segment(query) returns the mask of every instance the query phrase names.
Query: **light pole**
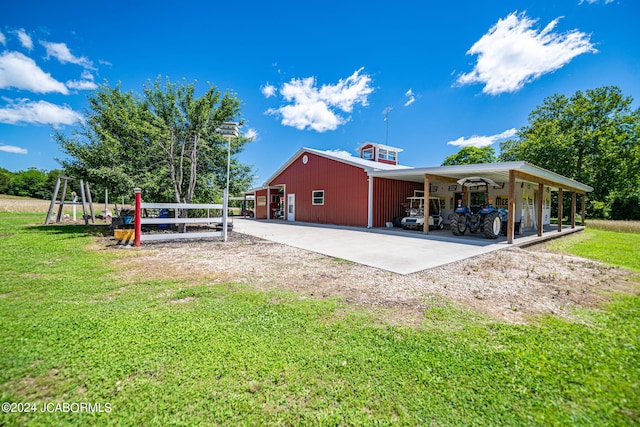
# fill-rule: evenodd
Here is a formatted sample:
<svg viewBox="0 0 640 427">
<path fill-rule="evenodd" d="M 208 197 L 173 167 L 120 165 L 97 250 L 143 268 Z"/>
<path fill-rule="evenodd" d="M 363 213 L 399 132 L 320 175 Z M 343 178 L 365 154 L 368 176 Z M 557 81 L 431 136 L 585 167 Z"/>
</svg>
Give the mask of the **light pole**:
<svg viewBox="0 0 640 427">
<path fill-rule="evenodd" d="M 228 233 L 227 223 L 228 211 L 229 188 L 230 170 L 230 145 L 232 137 L 237 138 L 239 135 L 238 128 L 239 124 L 235 122 L 223 122 L 217 130 L 221 134 L 227 137 L 228 143 L 226 183 L 223 199 L 222 229 L 223 241 L 226 242 Z"/>
</svg>

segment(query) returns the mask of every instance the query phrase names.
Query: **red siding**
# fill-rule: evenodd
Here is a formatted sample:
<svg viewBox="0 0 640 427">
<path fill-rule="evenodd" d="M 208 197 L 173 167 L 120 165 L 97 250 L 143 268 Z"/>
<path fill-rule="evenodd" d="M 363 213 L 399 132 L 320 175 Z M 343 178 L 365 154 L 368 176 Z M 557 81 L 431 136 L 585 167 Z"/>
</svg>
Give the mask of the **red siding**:
<svg viewBox="0 0 640 427">
<path fill-rule="evenodd" d="M 393 218 L 397 216 L 404 216 L 405 213 L 401 204 L 406 202 L 408 197 L 412 196 L 415 190 L 422 190 L 424 187 L 423 183 L 393 180 L 382 178 L 374 178 L 373 205 L 374 205 L 373 218 L 373 227 L 384 227 L 386 222 L 392 222 Z"/>
<path fill-rule="evenodd" d="M 368 176 L 363 169 L 319 156 L 312 153 L 305 152 L 297 158 L 281 173 L 271 181 L 268 185 L 280 185 L 285 184 L 286 194 L 295 194 L 295 221 L 358 226 L 367 226 Z M 324 205 L 312 205 L 312 194 L 313 190 L 324 190 Z M 302 160 L 304 155 L 308 156 L 308 161 L 305 165 Z"/>
<path fill-rule="evenodd" d="M 397 161 L 382 159 L 378 159 L 378 162 L 381 163 L 395 165 L 397 164 Z"/>
<path fill-rule="evenodd" d="M 259 197 L 265 197 L 265 200 L 267 200 L 267 191 L 268 190 L 264 189 L 263 190 L 259 190 L 255 192 L 255 218 L 258 219 L 266 219 L 267 217 L 267 207 L 266 203 L 264 206 L 259 206 L 258 201 Z"/>
</svg>

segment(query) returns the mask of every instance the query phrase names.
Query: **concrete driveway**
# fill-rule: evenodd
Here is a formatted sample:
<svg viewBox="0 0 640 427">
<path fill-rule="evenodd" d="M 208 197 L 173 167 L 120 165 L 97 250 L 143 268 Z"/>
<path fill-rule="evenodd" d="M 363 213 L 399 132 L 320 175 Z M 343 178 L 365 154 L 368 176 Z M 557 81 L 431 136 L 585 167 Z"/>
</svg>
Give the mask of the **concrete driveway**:
<svg viewBox="0 0 640 427">
<path fill-rule="evenodd" d="M 277 221 L 268 221 L 235 217 L 233 231 L 331 256 L 401 274 L 409 274 L 507 247 L 505 239 L 492 240 L 481 238 L 464 240 L 451 238 L 441 235 L 424 235 L 420 233 L 409 234 L 385 229 L 370 229 Z"/>
</svg>

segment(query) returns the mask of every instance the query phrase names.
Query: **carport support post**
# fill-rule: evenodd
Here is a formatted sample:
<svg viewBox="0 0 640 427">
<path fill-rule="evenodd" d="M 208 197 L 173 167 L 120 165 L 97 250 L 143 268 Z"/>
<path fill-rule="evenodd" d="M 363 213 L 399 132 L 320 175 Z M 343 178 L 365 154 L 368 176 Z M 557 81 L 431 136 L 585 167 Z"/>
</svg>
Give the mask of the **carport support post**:
<svg viewBox="0 0 640 427">
<path fill-rule="evenodd" d="M 515 199 L 515 170 L 509 170 L 509 177 L 508 200 L 508 212 L 507 235 L 507 243 L 512 244 L 514 239 L 515 225 L 515 210 L 516 206 Z"/>
<path fill-rule="evenodd" d="M 423 233 L 428 235 L 429 229 L 429 205 L 430 185 L 430 181 L 429 177 L 426 173 L 424 176 L 424 194 L 423 210 L 424 216 Z"/>
<path fill-rule="evenodd" d="M 538 224 L 538 230 L 537 234 L 539 238 L 543 233 L 543 206 L 544 188 L 544 184 L 540 183 L 538 185 L 537 214 Z"/>
<path fill-rule="evenodd" d="M 271 199 L 270 186 L 267 186 L 267 213 L 266 217 L 268 221 L 269 220 L 271 219 L 270 215 L 271 213 Z"/>
<path fill-rule="evenodd" d="M 558 194 L 558 222 L 557 231 L 560 232 L 562 231 L 563 205 L 563 189 L 559 187 Z"/>
<path fill-rule="evenodd" d="M 581 202 L 581 226 L 585 226 L 586 206 L 586 193 L 582 193 Z"/>
<path fill-rule="evenodd" d="M 139 248 L 141 239 L 141 188 L 134 188 L 135 196 L 135 231 L 134 246 Z"/>
<path fill-rule="evenodd" d="M 571 207 L 571 228 L 575 230 L 575 228 L 576 205 L 577 199 L 576 200 L 577 195 L 575 191 L 572 192 Z"/>
</svg>

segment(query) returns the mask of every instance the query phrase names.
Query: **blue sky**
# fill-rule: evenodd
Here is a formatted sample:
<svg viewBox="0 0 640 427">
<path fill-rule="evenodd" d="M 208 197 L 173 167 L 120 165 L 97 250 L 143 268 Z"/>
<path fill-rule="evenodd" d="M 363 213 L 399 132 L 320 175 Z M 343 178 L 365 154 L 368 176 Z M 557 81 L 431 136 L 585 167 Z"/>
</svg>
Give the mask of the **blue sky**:
<svg viewBox="0 0 640 427">
<path fill-rule="evenodd" d="M 259 185 L 301 147 L 353 151 L 366 140 L 401 147 L 400 163 L 410 166 L 434 166 L 465 145 L 493 145 L 498 151 L 499 143 L 527 123 L 528 114 L 548 96 L 615 84 L 638 105 L 640 98 L 640 38 L 636 30 L 640 9 L 638 0 L 458 1 L 353 2 L 329 0 L 321 2 L 277 1 L 123 1 L 99 2 L 8 1 L 3 5 L 0 17 L 0 167 L 15 171 L 32 167 L 48 170 L 60 167 L 54 158 L 62 156 L 51 136 L 53 127 L 70 133 L 88 105 L 86 99 L 99 82 L 121 83 L 124 90 L 142 91 L 143 84 L 160 76 L 197 82 L 202 92 L 211 82 L 223 91 L 232 90 L 242 101 L 243 133 L 255 137 L 239 158 L 254 167 Z"/>
</svg>

